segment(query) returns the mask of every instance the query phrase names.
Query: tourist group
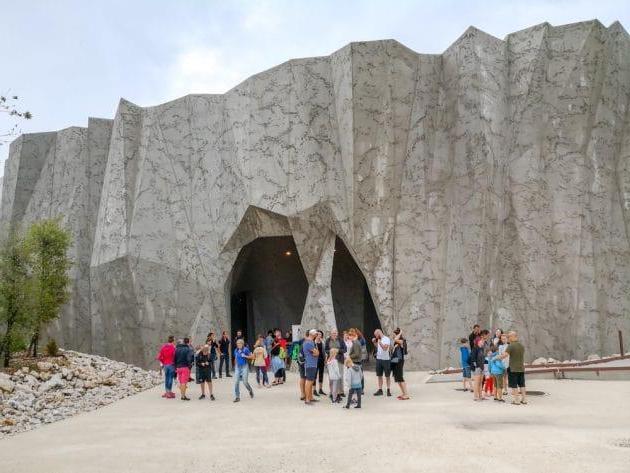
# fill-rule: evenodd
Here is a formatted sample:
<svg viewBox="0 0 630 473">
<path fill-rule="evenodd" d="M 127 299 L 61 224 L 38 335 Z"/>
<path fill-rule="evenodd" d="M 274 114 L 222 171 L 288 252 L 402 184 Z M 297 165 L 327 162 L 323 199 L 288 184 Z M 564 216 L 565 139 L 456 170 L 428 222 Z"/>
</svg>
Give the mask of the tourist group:
<svg viewBox="0 0 630 473">
<path fill-rule="evenodd" d="M 503 396 L 507 394 L 507 388 L 511 388 L 512 396 L 512 404 L 527 404 L 525 382 L 524 358 L 525 348 L 518 339 L 517 331 L 511 331 L 506 334 L 500 329 L 496 329 L 493 338 L 488 330 L 481 330 L 480 325 L 475 324 L 468 338 L 460 338 L 460 360 L 462 369 L 464 391 L 473 391 L 473 401 L 482 401 L 490 397 L 499 402 L 505 402 Z"/>
<path fill-rule="evenodd" d="M 335 328 L 326 337 L 321 330 L 311 329 L 299 340 L 293 340 L 289 331 L 283 336 L 280 329 L 269 330 L 266 336 L 259 335 L 251 348 L 239 329 L 232 338 L 225 331 L 217 341 L 214 332 L 208 334 L 205 344 L 193 348 L 189 337 L 176 342 L 174 337 L 170 336 L 157 355 L 165 381 L 164 398 L 176 398 L 173 388 L 174 380 L 178 381 L 181 400 L 188 401 L 188 383 L 192 381 L 193 376 L 201 391 L 199 399 L 215 400 L 212 383 L 216 378 L 231 377 L 230 368 L 234 373 L 234 402 L 241 401 L 241 383 L 247 391 L 250 398 L 254 398 L 254 391 L 248 380 L 250 371 L 255 371 L 257 386 L 269 388 L 286 383 L 286 372 L 294 362 L 299 370 L 300 400 L 310 407 L 325 395 L 324 374 L 327 373 L 329 398 L 332 403 L 341 403 L 346 408 L 350 407 L 361 408 L 361 399 L 364 392 L 364 382 L 363 367 L 369 358 L 366 339 L 359 329 L 351 328 L 340 335 Z M 409 396 L 403 375 L 404 361 L 407 350 L 407 341 L 398 327 L 391 338 L 387 336 L 379 329 L 375 330 L 372 342 L 378 388 L 373 396 L 391 396 L 391 374 L 400 390 L 399 400 L 408 400 Z M 385 392 L 382 384 L 385 377 Z"/>
</svg>

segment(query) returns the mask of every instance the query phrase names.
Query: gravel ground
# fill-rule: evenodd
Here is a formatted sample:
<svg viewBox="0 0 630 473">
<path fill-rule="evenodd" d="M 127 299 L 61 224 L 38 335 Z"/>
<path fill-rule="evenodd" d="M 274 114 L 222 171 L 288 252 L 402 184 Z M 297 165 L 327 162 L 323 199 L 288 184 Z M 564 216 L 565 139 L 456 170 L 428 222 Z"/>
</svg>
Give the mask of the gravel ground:
<svg viewBox="0 0 630 473">
<path fill-rule="evenodd" d="M 393 397 L 373 398 L 374 374 L 367 373 L 364 409 L 347 411 L 325 401 L 311 407 L 304 406 L 296 400 L 296 378 L 291 374 L 287 385 L 269 389 L 255 389 L 255 400 L 244 397 L 240 404 L 232 404 L 231 380 L 218 380 L 215 384 L 216 402 L 197 400 L 198 387 L 192 388 L 193 400 L 189 402 L 162 399 L 160 388 L 154 388 L 97 410 L 79 415 L 0 441 L 1 472 L 153 472 L 167 469 L 180 472 L 222 471 L 233 473 L 265 471 L 300 472 L 311 470 L 319 472 L 459 472 L 472 468 L 478 471 L 555 473 L 630 472 L 630 383 L 621 381 L 575 381 L 531 380 L 530 389 L 544 391 L 548 395 L 531 397 L 529 406 L 516 406 L 493 402 L 473 403 L 470 394 L 455 390 L 461 386 L 453 383 L 423 384 L 426 373 L 407 373 L 413 400 L 402 402 Z"/>
</svg>

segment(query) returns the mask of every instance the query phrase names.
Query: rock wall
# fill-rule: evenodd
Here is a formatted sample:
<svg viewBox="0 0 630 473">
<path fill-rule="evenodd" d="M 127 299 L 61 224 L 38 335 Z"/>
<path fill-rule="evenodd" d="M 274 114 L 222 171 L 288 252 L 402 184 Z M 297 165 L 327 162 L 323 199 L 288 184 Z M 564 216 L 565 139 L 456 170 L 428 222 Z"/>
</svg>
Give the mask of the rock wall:
<svg viewBox="0 0 630 473">
<path fill-rule="evenodd" d="M 618 22 L 606 28 L 598 20 L 556 27 L 546 23 L 497 39 L 471 27 L 441 55 L 418 54 L 393 40 L 351 44 L 326 57 L 292 60 L 252 77 L 223 95 L 191 95 L 154 107 L 143 108 L 121 99 L 114 121 L 90 119 L 88 127 L 22 136 L 12 144 L 3 182 L 1 217 L 5 223 L 21 223 L 59 214 L 74 234 L 73 298 L 54 331 L 61 344 L 144 365 L 150 362 L 158 344 L 168 333 L 202 335 L 210 329 L 229 329 L 229 284 L 232 267 L 240 248 L 257 237 L 293 235 L 310 286 L 302 320 L 332 326 L 335 321 L 330 285 L 333 236 L 341 237 L 363 273 L 384 330 L 402 327 L 410 341 L 410 366 L 435 367 L 457 363 L 456 338 L 466 335 L 472 323 L 518 329 L 532 359 L 539 355 L 568 358 L 615 351 L 617 329 L 630 333 L 630 250 L 628 236 L 630 189 L 630 38 Z"/>
</svg>

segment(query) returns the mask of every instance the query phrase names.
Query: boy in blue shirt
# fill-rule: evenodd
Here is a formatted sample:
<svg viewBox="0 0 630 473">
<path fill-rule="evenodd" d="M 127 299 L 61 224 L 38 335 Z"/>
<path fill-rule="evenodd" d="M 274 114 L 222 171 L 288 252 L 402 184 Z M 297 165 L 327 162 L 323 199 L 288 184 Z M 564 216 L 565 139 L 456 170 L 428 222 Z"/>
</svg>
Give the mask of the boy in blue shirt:
<svg viewBox="0 0 630 473">
<path fill-rule="evenodd" d="M 234 360 L 235 378 L 234 391 L 235 397 L 234 402 L 240 402 L 240 382 L 242 381 L 252 399 L 254 396 L 253 390 L 248 381 L 249 368 L 248 361 L 254 359 L 254 355 L 250 352 L 249 348 L 245 346 L 244 340 L 241 338 L 236 340 L 236 347 L 234 351 Z"/>
<path fill-rule="evenodd" d="M 473 391 L 471 378 L 470 357 L 470 350 L 468 346 L 468 341 L 466 338 L 462 338 L 459 340 L 460 344 L 460 363 L 462 368 L 463 382 L 463 387 L 465 392 L 469 390 Z"/>
</svg>

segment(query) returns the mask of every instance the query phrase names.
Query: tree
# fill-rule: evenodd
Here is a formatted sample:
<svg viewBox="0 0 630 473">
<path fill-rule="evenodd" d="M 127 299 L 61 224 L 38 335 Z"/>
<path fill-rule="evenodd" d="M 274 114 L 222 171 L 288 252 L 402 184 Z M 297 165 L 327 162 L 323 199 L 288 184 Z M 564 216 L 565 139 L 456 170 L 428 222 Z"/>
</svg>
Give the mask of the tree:
<svg viewBox="0 0 630 473">
<path fill-rule="evenodd" d="M 69 298 L 68 287 L 69 283 L 68 270 L 71 266 L 71 262 L 67 255 L 71 240 L 70 233 L 61 227 L 58 220 L 44 220 L 32 224 L 27 234 L 25 243 L 30 255 L 30 267 L 32 272 L 33 286 L 32 296 L 33 308 L 33 333 L 29 348 L 33 356 L 37 356 L 38 344 L 42 329 L 49 323 L 57 318 L 61 307 Z"/>
<path fill-rule="evenodd" d="M 32 280 L 29 275 L 29 250 L 20 234 L 17 230 L 12 230 L 0 250 L 0 320 L 5 328 L 5 333 L 0 343 L 0 357 L 4 352 L 4 367 L 9 367 L 11 356 L 22 333 L 31 325 L 31 308 Z"/>
<path fill-rule="evenodd" d="M 6 114 L 8 116 L 12 119 L 18 119 L 29 120 L 33 118 L 32 112 L 21 110 L 17 104 L 20 98 L 16 95 L 11 95 L 5 94 L 0 96 L 0 113 Z M 17 122 L 14 122 L 10 129 L 0 133 L 0 146 L 11 137 L 20 132 L 20 130 Z"/>
</svg>

